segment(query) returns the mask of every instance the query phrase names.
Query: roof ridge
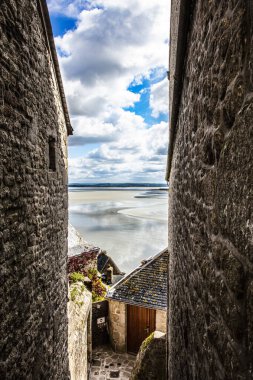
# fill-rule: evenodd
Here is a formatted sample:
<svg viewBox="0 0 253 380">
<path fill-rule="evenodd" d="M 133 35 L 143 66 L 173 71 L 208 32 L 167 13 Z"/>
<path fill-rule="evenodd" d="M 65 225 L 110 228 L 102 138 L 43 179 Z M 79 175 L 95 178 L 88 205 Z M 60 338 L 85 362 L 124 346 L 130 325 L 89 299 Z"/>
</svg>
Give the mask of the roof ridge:
<svg viewBox="0 0 253 380">
<path fill-rule="evenodd" d="M 144 269 L 149 265 L 151 264 L 161 256 L 165 253 L 168 252 L 168 247 L 164 249 L 157 254 L 153 256 L 152 257 L 146 264 L 142 265 L 141 265 L 136 268 L 131 272 L 127 275 L 123 277 L 120 281 L 113 285 L 109 290 L 107 294 L 108 295 L 113 292 L 116 288 L 117 287 L 123 283 L 128 279 L 131 279 L 135 274 Z"/>
</svg>

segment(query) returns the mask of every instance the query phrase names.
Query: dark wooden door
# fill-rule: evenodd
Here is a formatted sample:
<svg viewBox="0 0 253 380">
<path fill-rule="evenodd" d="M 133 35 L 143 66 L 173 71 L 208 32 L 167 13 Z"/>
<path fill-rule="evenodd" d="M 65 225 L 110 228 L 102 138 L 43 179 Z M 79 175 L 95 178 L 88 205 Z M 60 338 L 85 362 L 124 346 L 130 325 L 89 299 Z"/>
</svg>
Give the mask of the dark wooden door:
<svg viewBox="0 0 253 380">
<path fill-rule="evenodd" d="M 156 314 L 155 310 L 129 305 L 127 305 L 127 348 L 128 352 L 137 353 L 142 343 L 155 329 L 155 320 Z"/>
</svg>

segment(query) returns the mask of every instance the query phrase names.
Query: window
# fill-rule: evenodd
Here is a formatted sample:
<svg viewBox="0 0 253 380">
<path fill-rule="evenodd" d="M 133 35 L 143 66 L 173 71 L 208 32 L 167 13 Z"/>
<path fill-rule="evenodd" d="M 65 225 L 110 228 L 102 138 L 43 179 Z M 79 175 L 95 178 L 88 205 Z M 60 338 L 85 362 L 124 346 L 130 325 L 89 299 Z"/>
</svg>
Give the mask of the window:
<svg viewBox="0 0 253 380">
<path fill-rule="evenodd" d="M 0 80 L 0 106 L 3 106 L 4 104 L 4 82 L 3 84 L 2 80 Z"/>
<path fill-rule="evenodd" d="M 56 154 L 55 139 L 51 137 L 49 139 L 49 170 L 56 171 Z"/>
</svg>

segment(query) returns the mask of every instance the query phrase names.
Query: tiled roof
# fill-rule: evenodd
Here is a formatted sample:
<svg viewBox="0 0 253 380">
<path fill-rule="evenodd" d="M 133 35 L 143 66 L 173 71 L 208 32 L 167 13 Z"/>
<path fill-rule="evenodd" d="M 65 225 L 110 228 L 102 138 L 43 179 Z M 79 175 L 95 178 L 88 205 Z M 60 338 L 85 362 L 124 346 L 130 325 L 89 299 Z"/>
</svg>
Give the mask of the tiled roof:
<svg viewBox="0 0 253 380">
<path fill-rule="evenodd" d="M 165 249 L 157 255 L 148 260 L 142 265 L 126 276 L 108 291 L 106 298 L 134 305 L 158 309 L 167 309 L 167 279 L 168 257 L 169 259 L 168 249 Z"/>
</svg>

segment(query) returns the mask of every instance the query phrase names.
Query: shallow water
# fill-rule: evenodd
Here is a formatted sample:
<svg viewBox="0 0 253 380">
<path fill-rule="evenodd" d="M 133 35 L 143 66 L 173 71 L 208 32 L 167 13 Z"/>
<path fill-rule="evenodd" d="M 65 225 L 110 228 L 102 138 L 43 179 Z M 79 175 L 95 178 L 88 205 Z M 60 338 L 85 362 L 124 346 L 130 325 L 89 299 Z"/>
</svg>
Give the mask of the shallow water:
<svg viewBox="0 0 253 380">
<path fill-rule="evenodd" d="M 98 189 L 69 188 L 69 215 L 70 223 L 84 236 L 85 240 L 105 250 L 114 260 L 121 270 L 127 273 L 139 265 L 142 260 L 147 258 L 156 254 L 167 246 L 167 191 L 144 189 Z"/>
</svg>

